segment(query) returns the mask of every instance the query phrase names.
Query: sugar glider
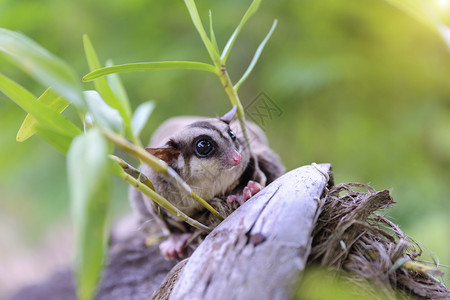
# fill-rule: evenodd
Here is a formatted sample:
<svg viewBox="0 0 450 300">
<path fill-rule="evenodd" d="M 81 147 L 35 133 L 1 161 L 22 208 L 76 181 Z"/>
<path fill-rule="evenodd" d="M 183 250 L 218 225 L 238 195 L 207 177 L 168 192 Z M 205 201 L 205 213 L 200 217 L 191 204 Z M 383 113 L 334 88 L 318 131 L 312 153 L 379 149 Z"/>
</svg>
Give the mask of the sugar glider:
<svg viewBox="0 0 450 300">
<path fill-rule="evenodd" d="M 281 163 L 279 157 L 270 149 L 265 135 L 259 126 L 251 122 L 246 122 L 250 144 L 249 148 L 240 128 L 239 122 L 232 122 L 236 112 L 236 106 L 220 118 L 186 117 L 177 117 L 169 119 L 157 129 L 152 137 L 147 151 L 164 161 L 179 174 L 192 190 L 209 203 L 225 217 L 240 205 L 278 177 L 284 172 L 284 167 Z M 150 209 L 144 203 L 144 195 L 135 189 L 131 187 L 130 198 L 132 206 L 139 216 L 143 228 L 149 235 L 163 232 L 170 233 L 169 238 L 160 244 L 161 251 L 168 258 L 182 257 L 185 253 L 185 248 L 195 229 L 164 210 L 155 206 Z M 141 170 L 153 183 L 156 191 L 189 216 L 209 225 L 217 225 L 218 221 L 216 217 L 211 215 L 205 208 L 186 195 L 147 166 L 143 165 Z M 162 213 L 164 221 L 160 220 L 157 215 Z"/>
</svg>

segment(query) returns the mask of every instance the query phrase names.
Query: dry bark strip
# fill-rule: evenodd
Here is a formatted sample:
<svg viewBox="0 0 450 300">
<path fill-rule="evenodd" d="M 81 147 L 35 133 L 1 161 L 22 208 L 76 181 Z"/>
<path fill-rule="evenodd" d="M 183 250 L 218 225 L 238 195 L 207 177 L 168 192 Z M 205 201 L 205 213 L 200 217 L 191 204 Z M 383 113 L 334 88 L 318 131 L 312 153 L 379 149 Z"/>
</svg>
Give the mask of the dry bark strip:
<svg viewBox="0 0 450 300">
<path fill-rule="evenodd" d="M 160 289 L 155 292 L 154 299 L 259 299 L 288 299 L 291 285 L 305 267 L 311 248 L 311 233 L 315 224 L 318 202 L 329 180 L 327 174 L 331 174 L 331 164 L 322 164 L 317 166 L 310 165 L 301 167 L 290 172 L 279 178 L 233 213 L 212 232 L 195 251 L 182 268 L 168 276 Z"/>
</svg>

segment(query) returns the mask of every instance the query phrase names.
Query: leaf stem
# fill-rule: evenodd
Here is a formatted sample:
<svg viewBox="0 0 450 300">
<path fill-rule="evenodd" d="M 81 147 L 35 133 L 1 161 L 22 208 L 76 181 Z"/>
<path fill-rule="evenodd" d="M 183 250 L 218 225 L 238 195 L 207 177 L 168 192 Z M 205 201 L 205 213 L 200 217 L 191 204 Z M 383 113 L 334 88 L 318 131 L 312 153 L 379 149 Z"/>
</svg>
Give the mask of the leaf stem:
<svg viewBox="0 0 450 300">
<path fill-rule="evenodd" d="M 148 178 L 147 176 L 140 171 L 134 168 L 121 158 L 114 155 L 109 155 L 110 158 L 119 165 L 123 169 L 117 168 L 113 169 L 113 173 L 119 177 L 123 177 L 122 171 L 144 184 L 152 190 L 155 190 L 152 182 Z M 163 235 L 159 236 L 155 239 L 155 237 L 151 237 L 149 240 L 158 241 L 163 237 L 168 237 L 170 234 L 170 232 L 165 221 L 164 215 L 162 214 L 160 206 L 155 202 L 148 203 L 148 202 L 144 197 L 144 204 L 150 212 L 153 208 L 160 219 L 155 219 L 163 230 Z"/>
<path fill-rule="evenodd" d="M 149 180 L 147 176 L 138 170 L 133 167 L 121 158 L 114 155 L 109 155 L 110 158 L 114 161 L 118 163 L 124 172 L 136 179 L 150 188 L 150 189 L 155 190 L 153 183 Z"/>
<path fill-rule="evenodd" d="M 157 193 L 153 190 L 147 185 L 134 177 L 124 170 L 123 170 L 119 177 L 121 178 L 126 182 L 133 186 L 141 192 L 150 198 L 156 203 L 182 220 L 194 227 L 207 232 L 211 232 L 212 230 L 211 228 L 191 218 L 184 213 L 173 205 L 166 199 Z M 151 206 L 151 203 L 146 203 L 147 206 Z M 118 162 L 121 166 L 122 168 L 122 163 Z M 114 159 L 116 162 L 118 160 Z M 143 199 L 146 201 L 146 198 Z"/>
<path fill-rule="evenodd" d="M 251 153 L 250 142 L 249 137 L 245 122 L 246 123 L 244 110 L 238 95 L 237 90 L 233 88 L 233 85 L 226 69 L 225 65 L 221 65 L 221 71 L 219 77 L 220 80 L 233 106 L 236 105 L 237 107 L 237 114 L 240 125 L 245 139 L 248 147 Z"/>
<path fill-rule="evenodd" d="M 221 63 L 224 64 L 226 61 L 233 45 L 239 34 L 241 30 L 249 18 L 256 12 L 259 7 L 261 0 L 254 0 L 244 15 L 239 24 L 228 41 L 225 47 L 224 48 L 220 58 Z"/>
<path fill-rule="evenodd" d="M 211 59 L 214 63 L 216 66 L 220 65 L 220 54 L 219 54 L 217 49 L 208 37 L 204 28 L 201 20 L 194 0 L 187 0 L 183 1 L 185 2 L 193 23 L 199 34 L 204 44 Z"/>
<path fill-rule="evenodd" d="M 102 132 L 106 138 L 119 148 L 136 157 L 148 165 L 167 180 L 187 194 L 194 200 L 207 209 L 221 221 L 224 219 L 211 205 L 195 193 L 183 179 L 171 168 L 163 161 L 150 154 L 143 148 L 131 143 L 123 137 L 107 129 L 103 129 Z"/>
<path fill-rule="evenodd" d="M 164 61 L 160 62 L 154 62 L 132 63 L 120 65 L 116 65 L 108 67 L 97 69 L 87 74 L 83 77 L 83 81 L 90 81 L 103 76 L 115 73 L 130 72 L 138 71 L 161 70 L 166 70 L 185 69 L 206 71 L 218 74 L 217 68 L 213 65 L 199 62 L 185 61 Z"/>
<path fill-rule="evenodd" d="M 277 24 L 276 18 L 269 32 L 261 43 L 258 47 L 251 62 L 249 66 L 239 81 L 234 85 L 234 89 L 237 91 L 242 83 L 245 81 L 253 69 L 261 54 L 267 42 L 271 36 Z"/>
</svg>

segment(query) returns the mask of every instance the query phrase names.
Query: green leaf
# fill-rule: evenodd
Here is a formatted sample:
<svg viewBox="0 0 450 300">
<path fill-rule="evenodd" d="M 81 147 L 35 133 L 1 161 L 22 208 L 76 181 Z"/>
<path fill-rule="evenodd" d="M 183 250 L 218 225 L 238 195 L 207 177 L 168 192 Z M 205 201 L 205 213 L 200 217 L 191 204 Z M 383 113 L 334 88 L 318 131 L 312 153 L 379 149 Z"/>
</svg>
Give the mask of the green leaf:
<svg viewBox="0 0 450 300">
<path fill-rule="evenodd" d="M 110 106 L 105 102 L 97 91 L 85 91 L 84 93 L 86 101 L 88 108 L 88 112 L 93 119 L 95 123 L 102 127 L 106 128 L 113 131 L 117 133 L 123 132 L 124 125 L 123 120 L 121 116 L 118 111 Z"/>
<path fill-rule="evenodd" d="M 210 9 L 209 13 L 209 17 L 210 31 L 210 36 L 211 42 L 214 47 L 216 52 L 219 53 L 218 47 L 215 35 L 213 28 L 212 13 Z"/>
<path fill-rule="evenodd" d="M 114 94 L 119 99 L 122 104 L 123 102 L 126 113 L 126 119 L 124 119 L 124 126 L 125 136 L 134 142 L 139 144 L 138 138 L 133 135 L 132 122 L 131 123 L 132 114 L 129 99 L 127 93 L 121 80 L 118 74 L 110 74 L 105 76 L 109 86 Z M 106 63 L 106 67 L 114 66 L 112 60 L 108 60 Z"/>
<path fill-rule="evenodd" d="M 59 114 L 65 110 L 70 104 L 69 102 L 55 93 L 51 89 L 47 89 L 37 100 L 38 101 L 47 107 Z M 26 117 L 19 130 L 16 137 L 16 141 L 20 142 L 24 141 L 33 135 L 37 132 L 38 125 L 38 121 L 29 113 Z"/>
<path fill-rule="evenodd" d="M 133 132 L 134 136 L 138 137 L 147 122 L 149 117 L 154 109 L 155 105 L 154 101 L 149 101 L 139 105 L 135 111 L 132 120 L 132 124 Z"/>
<path fill-rule="evenodd" d="M 38 123 L 37 126 L 37 130 L 40 137 L 42 138 L 56 149 L 65 155 L 66 155 L 70 147 L 73 137 L 64 134 L 41 126 L 40 127 Z"/>
<path fill-rule="evenodd" d="M 74 139 L 68 154 L 68 174 L 72 215 L 75 234 L 76 253 L 75 258 L 75 274 L 78 299 L 83 300 L 93 299 L 106 256 L 107 239 L 109 228 L 111 184 L 109 172 L 108 145 L 99 129 L 95 128 Z"/>
<path fill-rule="evenodd" d="M 14 62 L 27 73 L 46 87 L 50 86 L 59 94 L 79 107 L 84 108 L 84 102 L 81 93 L 80 83 L 79 80 L 71 68 L 64 62 L 24 35 L 7 29 L 0 28 L 0 51 L 6 54 Z"/>
<path fill-rule="evenodd" d="M 110 158 L 109 163 L 109 173 L 120 178 L 122 178 L 126 175 L 123 174 L 126 174 L 123 169 L 119 164 L 118 162 L 113 159 L 112 160 L 113 155 L 110 155 L 109 158 Z"/>
<path fill-rule="evenodd" d="M 187 7 L 194 25 L 200 35 L 201 38 L 212 60 L 216 66 L 220 66 L 220 56 L 218 52 L 209 39 L 206 32 L 204 28 L 201 20 L 194 0 L 185 0 L 185 3 Z"/>
<path fill-rule="evenodd" d="M 277 24 L 277 20 L 275 20 L 269 32 L 261 43 L 258 47 L 249 66 L 241 78 L 235 85 L 234 87 L 233 87 L 235 91 L 237 91 L 241 84 L 246 80 L 253 69 L 259 58 L 267 42 L 271 36 Z"/>
<path fill-rule="evenodd" d="M 117 85 L 118 78 L 112 79 L 112 82 L 107 80 L 107 78 L 101 77 L 94 81 L 95 88 L 100 94 L 106 103 L 112 107 L 118 110 L 122 117 L 126 126 L 130 126 L 131 120 L 131 110 L 129 102 L 128 97 L 124 96 L 122 90 L 119 94 L 115 92 L 118 91 Z M 85 53 L 88 63 L 90 71 L 102 68 L 100 64 L 95 51 L 87 35 L 84 35 L 83 38 Z"/>
<path fill-rule="evenodd" d="M 83 81 L 89 81 L 109 74 L 138 71 L 163 70 L 183 69 L 198 70 L 206 71 L 214 73 L 219 75 L 219 70 L 214 66 L 209 64 L 197 62 L 181 61 L 168 61 L 164 62 L 157 62 L 135 63 L 119 65 L 108 67 L 102 68 L 91 72 L 84 76 Z"/>
<path fill-rule="evenodd" d="M 124 86 L 119 76 L 120 75 L 113 73 L 115 74 L 110 74 L 106 76 L 106 78 L 110 87 L 112 91 L 116 96 L 124 105 L 124 108 L 126 105 L 127 115 L 130 117 L 132 113 L 128 96 Z M 109 67 L 114 66 L 112 60 L 108 60 L 105 67 Z"/>
<path fill-rule="evenodd" d="M 0 74 L 0 90 L 7 96 L 23 109 L 36 119 L 40 126 L 44 127 L 70 137 L 74 137 L 81 133 L 81 130 L 63 116 L 36 100 L 36 97 L 27 90 L 12 80 Z"/>
<path fill-rule="evenodd" d="M 254 0 L 249 7 L 241 20 L 241 21 L 231 36 L 223 50 L 223 51 L 221 55 L 221 64 L 225 64 L 232 47 L 240 32 L 243 27 L 249 18 L 256 12 L 259 7 L 261 0 Z"/>
</svg>

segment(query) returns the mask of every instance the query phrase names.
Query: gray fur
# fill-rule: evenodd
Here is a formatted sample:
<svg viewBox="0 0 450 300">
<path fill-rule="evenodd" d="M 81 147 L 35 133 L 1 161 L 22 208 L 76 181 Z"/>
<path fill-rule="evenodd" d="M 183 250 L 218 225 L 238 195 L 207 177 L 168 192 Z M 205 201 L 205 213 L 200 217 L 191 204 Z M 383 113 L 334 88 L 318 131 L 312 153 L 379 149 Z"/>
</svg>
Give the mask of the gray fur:
<svg viewBox="0 0 450 300">
<path fill-rule="evenodd" d="M 230 119 L 231 111 L 221 118 L 187 117 L 178 117 L 172 118 L 163 123 L 155 132 L 151 139 L 149 146 L 153 148 L 171 145 L 176 145 L 182 152 L 171 166 L 191 187 L 198 195 L 222 212 L 231 211 L 235 208 L 224 207 L 229 205 L 226 200 L 226 196 L 233 193 L 239 193 L 247 184 L 249 180 L 256 181 L 264 187 L 284 172 L 284 168 L 276 154 L 269 147 L 265 135 L 259 126 L 247 121 L 247 128 L 249 132 L 251 147 L 253 155 L 251 155 L 238 122 L 232 122 L 229 126 L 226 121 Z M 145 196 L 132 187 L 130 193 L 130 199 L 132 206 L 139 216 L 142 222 L 152 226 L 144 226 L 149 235 L 162 234 L 168 230 L 172 232 L 189 231 L 188 225 L 173 216 L 167 214 L 166 221 L 166 228 L 160 228 L 161 223 L 154 210 L 150 212 L 143 202 Z M 141 170 L 154 184 L 156 191 L 191 217 L 205 216 L 205 209 L 189 197 L 184 195 L 147 166 L 143 165 Z M 206 135 L 211 137 L 217 145 L 214 156 L 207 158 L 199 158 L 194 154 L 195 141 L 197 137 Z M 241 154 L 241 162 L 231 169 L 226 155 L 235 150 Z M 234 142 L 227 131 L 231 128 L 237 136 Z"/>
</svg>

